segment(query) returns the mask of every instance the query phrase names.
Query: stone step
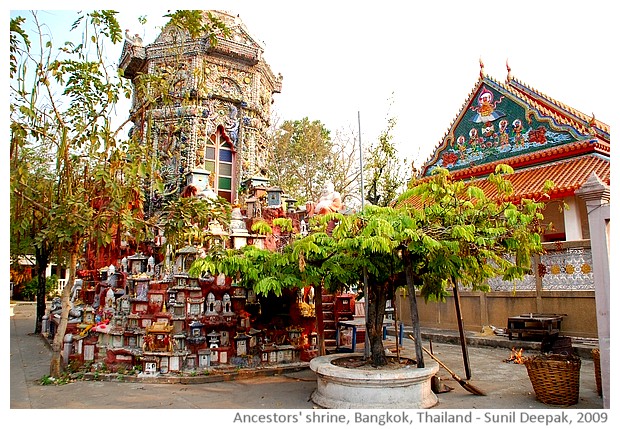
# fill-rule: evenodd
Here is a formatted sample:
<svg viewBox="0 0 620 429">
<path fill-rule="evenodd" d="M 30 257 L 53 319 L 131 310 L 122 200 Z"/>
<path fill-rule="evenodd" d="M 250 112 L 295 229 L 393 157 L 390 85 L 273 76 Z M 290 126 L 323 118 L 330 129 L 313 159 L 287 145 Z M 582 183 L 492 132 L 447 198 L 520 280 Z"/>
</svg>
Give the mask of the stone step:
<svg viewBox="0 0 620 429">
<path fill-rule="evenodd" d="M 331 339 L 325 338 L 325 347 L 331 347 L 335 348 L 336 346 L 336 339 Z"/>
<path fill-rule="evenodd" d="M 324 338 L 327 339 L 334 339 L 335 341 L 336 335 L 336 330 L 334 329 L 324 329 Z"/>
</svg>

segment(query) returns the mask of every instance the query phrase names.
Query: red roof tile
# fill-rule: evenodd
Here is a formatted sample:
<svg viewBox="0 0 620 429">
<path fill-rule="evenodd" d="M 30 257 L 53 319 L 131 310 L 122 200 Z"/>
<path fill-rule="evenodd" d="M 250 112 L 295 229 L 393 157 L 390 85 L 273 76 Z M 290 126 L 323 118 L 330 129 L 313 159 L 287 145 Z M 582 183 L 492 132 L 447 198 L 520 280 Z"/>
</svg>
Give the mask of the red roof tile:
<svg viewBox="0 0 620 429">
<path fill-rule="evenodd" d="M 518 201 L 524 198 L 542 200 L 545 182 L 549 180 L 553 182 L 554 186 L 547 194 L 546 199 L 556 199 L 570 196 L 586 182 L 592 173 L 595 173 L 602 182 L 610 186 L 610 163 L 608 159 L 594 155 L 581 156 L 583 157 L 566 159 L 515 171 L 513 174 L 504 176 L 511 182 L 514 192 L 509 200 Z M 485 178 L 470 179 L 467 183 L 480 188 L 488 198 L 495 199 L 499 198 L 495 187 Z M 416 199 L 412 198 L 401 203 L 417 206 Z M 431 180 L 429 176 L 422 180 Z"/>
<path fill-rule="evenodd" d="M 500 164 L 506 164 L 511 166 L 514 170 L 529 167 L 543 163 L 548 163 L 556 161 L 560 159 L 568 159 L 592 153 L 598 153 L 606 157 L 610 154 L 610 144 L 594 139 L 592 140 L 584 140 L 561 146 L 554 147 L 494 162 L 473 166 L 466 169 L 458 170 L 451 173 L 454 179 L 465 179 L 480 176 L 485 176 L 495 171 L 496 166 Z"/>
<path fill-rule="evenodd" d="M 571 195 L 585 183 L 592 173 L 596 174 L 603 183 L 610 185 L 610 161 L 597 156 L 586 156 L 578 158 L 564 160 L 531 168 L 520 170 L 506 177 L 512 184 L 514 190 L 513 199 L 518 200 L 523 198 L 536 199 L 541 199 L 545 181 L 549 180 L 554 183 L 554 188 L 548 192 L 550 199 L 562 198 Z M 483 190 L 486 196 L 493 199 L 498 198 L 497 192 L 487 179 L 475 179 L 470 184 L 477 186 Z"/>
</svg>

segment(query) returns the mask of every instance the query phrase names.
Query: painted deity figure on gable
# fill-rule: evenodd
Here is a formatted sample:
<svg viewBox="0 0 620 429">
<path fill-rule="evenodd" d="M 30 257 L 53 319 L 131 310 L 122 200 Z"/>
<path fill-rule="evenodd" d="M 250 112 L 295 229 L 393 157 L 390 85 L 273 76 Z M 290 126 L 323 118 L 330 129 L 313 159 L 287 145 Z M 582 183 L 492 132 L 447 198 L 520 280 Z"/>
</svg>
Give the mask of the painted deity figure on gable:
<svg viewBox="0 0 620 429">
<path fill-rule="evenodd" d="M 510 138 L 507 130 L 508 126 L 508 121 L 504 119 L 500 121 L 499 126 L 499 139 L 500 149 L 505 149 L 509 147 L 510 145 Z"/>
<path fill-rule="evenodd" d="M 473 122 L 478 123 L 486 123 L 494 121 L 504 116 L 504 113 L 496 109 L 497 105 L 505 98 L 502 96 L 495 102 L 493 93 L 485 88 L 483 88 L 478 97 L 478 105 L 469 108 L 476 112 L 472 119 Z"/>
<path fill-rule="evenodd" d="M 514 136 L 514 145 L 517 147 L 522 147 L 525 143 L 525 139 L 523 135 L 524 130 L 523 127 L 522 121 L 518 119 L 517 119 L 513 121 L 512 125 L 512 129 Z"/>
</svg>

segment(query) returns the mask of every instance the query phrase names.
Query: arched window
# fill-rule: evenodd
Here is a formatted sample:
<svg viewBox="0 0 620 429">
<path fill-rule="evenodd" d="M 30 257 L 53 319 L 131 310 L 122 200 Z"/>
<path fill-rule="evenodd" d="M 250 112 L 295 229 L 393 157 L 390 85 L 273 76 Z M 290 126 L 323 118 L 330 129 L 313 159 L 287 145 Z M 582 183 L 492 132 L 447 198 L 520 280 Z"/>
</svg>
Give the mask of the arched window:
<svg viewBox="0 0 620 429">
<path fill-rule="evenodd" d="M 233 203 L 235 185 L 234 174 L 234 165 L 235 153 L 233 145 L 228 137 L 220 125 L 215 133 L 210 136 L 205 149 L 205 169 L 209 171 L 214 178 L 213 182 L 213 190 L 220 196 L 230 202 Z"/>
</svg>

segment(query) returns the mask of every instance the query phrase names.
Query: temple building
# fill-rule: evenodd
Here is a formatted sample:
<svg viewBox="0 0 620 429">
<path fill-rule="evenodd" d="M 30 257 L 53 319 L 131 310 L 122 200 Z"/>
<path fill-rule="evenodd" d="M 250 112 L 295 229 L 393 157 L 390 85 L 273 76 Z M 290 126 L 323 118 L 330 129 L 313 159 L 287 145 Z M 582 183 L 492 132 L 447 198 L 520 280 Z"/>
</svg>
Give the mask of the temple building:
<svg viewBox="0 0 620 429">
<path fill-rule="evenodd" d="M 499 163 L 512 166 L 514 172 L 505 176 L 513 186 L 512 200 L 533 199 L 545 202 L 544 222 L 549 228 L 542 237 L 544 253 L 532 257 L 532 272 L 521 281 L 511 282 L 494 279 L 489 282 L 490 291 L 486 293 L 462 291 L 462 322 L 466 328 L 480 332 L 492 331 L 533 338 L 543 338 L 541 349 L 554 351 L 554 345 L 572 337 L 589 338 L 601 357 L 594 359 L 603 377 L 597 378 L 599 394 L 603 395 L 606 409 L 609 403 L 610 335 L 610 127 L 595 117 L 594 113 L 587 115 L 514 78 L 507 62 L 507 76 L 503 84 L 487 76 L 480 60 L 480 77 L 450 127 L 421 171 L 420 178 L 429 177 L 437 167 L 449 169 L 453 179 L 461 179 L 482 189 L 488 198 L 498 197 L 488 178 Z M 459 312 L 458 295 L 454 294 L 446 303 L 421 305 L 421 323 L 426 326 L 455 328 Z M 545 181 L 552 181 L 554 186 L 545 191 Z"/>
<path fill-rule="evenodd" d="M 569 241 L 589 238 L 589 233 L 585 201 L 575 196 L 575 191 L 585 184 L 593 172 L 606 185 L 610 185 L 610 130 L 608 125 L 595 118 L 594 114 L 588 116 L 536 90 L 514 78 L 509 67 L 506 80 L 503 84 L 486 75 L 482 63 L 480 77 L 450 128 L 422 169 L 422 176 L 429 176 L 436 167 L 447 168 L 454 179 L 468 179 L 488 193 L 491 189 L 485 179 L 499 163 L 509 165 L 516 171 L 509 178 L 514 188 L 514 198 L 540 198 L 546 180 L 552 180 L 555 186 L 548 194 L 547 208 L 544 214 L 546 222 L 553 223 L 553 230 L 543 237 L 543 241 Z"/>
<path fill-rule="evenodd" d="M 282 76 L 275 76 L 263 58 L 263 48 L 249 33 L 239 17 L 218 11 L 204 11 L 205 19 L 209 13 L 222 21 L 230 31 L 229 37 L 216 33 L 216 44 L 211 43 L 208 35 L 194 38 L 169 23 L 153 43 L 143 46 L 139 40 L 127 37 L 120 59 L 120 68 L 126 77 L 132 81 L 134 88 L 131 116 L 134 126 L 132 133 L 140 133 L 140 138 L 156 150 L 161 164 L 161 173 L 165 183 L 164 198 L 176 198 L 186 184 L 195 184 L 199 190 L 209 188 L 231 203 L 239 198 L 238 189 L 253 178 L 261 175 L 266 161 L 266 132 L 270 124 L 271 106 L 274 94 L 281 92 Z M 160 74 L 173 75 L 172 83 L 155 105 L 143 108 L 147 94 L 137 84 L 143 74 Z M 162 196 L 151 195 L 147 210 L 157 210 Z M 161 100 L 169 96 L 171 102 L 165 103 Z"/>
<path fill-rule="evenodd" d="M 467 329 L 478 331 L 484 326 L 507 327 L 508 317 L 523 314 L 561 314 L 561 334 L 592 338 L 601 337 L 601 320 L 596 314 L 604 311 L 604 299 L 598 288 L 605 288 L 604 279 L 609 279 L 609 222 L 592 222 L 598 206 L 609 210 L 610 191 L 610 127 L 592 114 L 587 115 L 516 79 L 507 63 L 507 77 L 503 83 L 486 75 L 481 61 L 480 76 L 446 133 L 420 171 L 419 178 L 424 180 L 438 168 L 448 169 L 453 180 L 463 180 L 482 189 L 489 198 L 496 196 L 495 190 L 488 177 L 500 163 L 513 167 L 514 173 L 505 176 L 513 185 L 512 199 L 516 202 L 526 198 L 545 202 L 544 223 L 550 227 L 542 237 L 544 253 L 533 258 L 533 272 L 520 281 L 509 283 L 496 278 L 489 282 L 490 293 L 463 291 L 464 322 Z M 453 303 L 422 305 L 421 318 L 423 325 L 441 328 L 455 328 Z M 544 192 L 545 181 L 553 181 L 553 189 Z M 587 189 L 599 189 L 593 198 Z M 595 278 L 598 269 L 601 275 Z"/>
</svg>

